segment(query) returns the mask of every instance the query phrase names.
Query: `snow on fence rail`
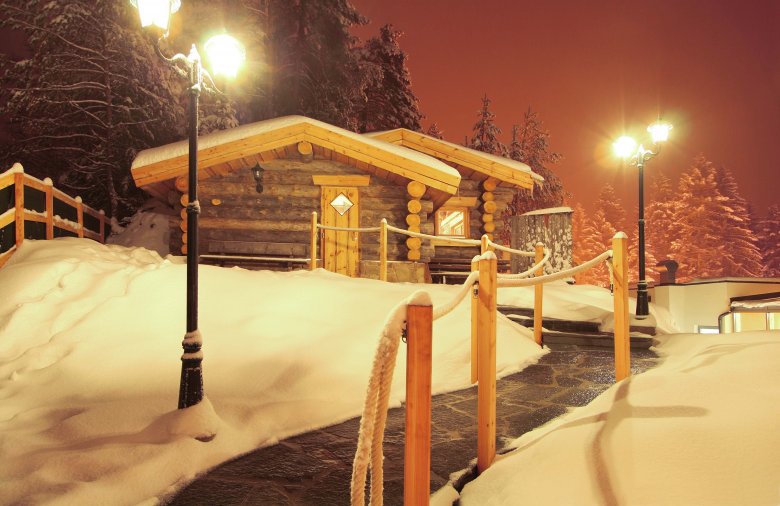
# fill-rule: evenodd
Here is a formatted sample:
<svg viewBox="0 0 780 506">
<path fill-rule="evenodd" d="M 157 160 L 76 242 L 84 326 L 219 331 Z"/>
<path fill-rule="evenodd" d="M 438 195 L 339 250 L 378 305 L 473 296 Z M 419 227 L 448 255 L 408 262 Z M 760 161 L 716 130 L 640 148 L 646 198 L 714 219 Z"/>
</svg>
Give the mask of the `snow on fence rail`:
<svg viewBox="0 0 780 506">
<path fill-rule="evenodd" d="M 428 505 L 429 497 L 431 430 L 431 375 L 432 322 L 448 313 L 471 292 L 472 296 L 472 382 L 477 379 L 477 469 L 481 473 L 492 464 L 496 453 L 496 334 L 497 288 L 509 286 L 540 286 L 547 282 L 565 278 L 592 267 L 603 261 L 612 262 L 611 274 L 614 285 L 614 321 L 616 381 L 630 376 L 630 355 L 628 303 L 627 235 L 619 231 L 612 240 L 612 248 L 577 267 L 549 275 L 542 275 L 544 265 L 550 256 L 539 243 L 536 248 L 536 277 L 505 276 L 497 274 L 497 257 L 489 250 L 474 258 L 471 272 L 454 299 L 434 309 L 427 291 L 417 292 L 394 309 L 389 315 L 379 340 L 369 380 L 353 467 L 351 487 L 351 506 L 365 505 L 365 487 L 369 468 L 371 473 L 370 505 L 379 506 L 383 503 L 383 441 L 390 389 L 399 343 L 404 337 L 407 343 L 406 388 L 406 432 L 404 470 L 404 505 Z"/>
<path fill-rule="evenodd" d="M 38 239 L 51 239 L 62 236 L 86 237 L 102 243 L 105 239 L 105 230 L 106 218 L 104 212 L 95 210 L 83 204 L 81 197 L 72 198 L 60 190 L 54 188 L 51 179 L 40 180 L 25 173 L 22 165 L 17 163 L 0 175 L 0 210 L 7 207 L 0 215 L 0 267 L 6 263 L 25 238 Z"/>
</svg>

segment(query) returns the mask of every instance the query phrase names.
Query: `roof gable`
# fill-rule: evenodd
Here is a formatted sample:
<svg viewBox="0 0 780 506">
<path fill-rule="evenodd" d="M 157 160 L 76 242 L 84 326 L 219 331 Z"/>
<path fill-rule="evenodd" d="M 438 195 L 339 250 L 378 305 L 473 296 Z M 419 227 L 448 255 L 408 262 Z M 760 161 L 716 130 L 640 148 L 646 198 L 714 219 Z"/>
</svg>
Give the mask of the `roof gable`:
<svg viewBox="0 0 780 506">
<path fill-rule="evenodd" d="M 262 152 L 275 150 L 303 141 L 331 150 L 344 156 L 421 183 L 434 190 L 451 195 L 456 193 L 461 177 L 458 171 L 437 159 L 384 141 L 359 134 L 319 121 L 301 116 L 287 116 L 244 125 L 198 137 L 198 171 Z M 142 151 L 136 157 L 130 169 L 137 186 L 142 188 L 186 174 L 188 167 L 188 140 Z"/>
<path fill-rule="evenodd" d="M 543 177 L 533 172 L 531 168 L 526 164 L 507 158 L 486 153 L 407 129 L 400 128 L 388 131 L 365 134 L 368 136 L 395 144 L 441 159 L 479 174 L 478 179 L 494 178 L 505 185 L 524 188 L 532 188 L 535 182 L 540 183 L 544 181 Z"/>
</svg>

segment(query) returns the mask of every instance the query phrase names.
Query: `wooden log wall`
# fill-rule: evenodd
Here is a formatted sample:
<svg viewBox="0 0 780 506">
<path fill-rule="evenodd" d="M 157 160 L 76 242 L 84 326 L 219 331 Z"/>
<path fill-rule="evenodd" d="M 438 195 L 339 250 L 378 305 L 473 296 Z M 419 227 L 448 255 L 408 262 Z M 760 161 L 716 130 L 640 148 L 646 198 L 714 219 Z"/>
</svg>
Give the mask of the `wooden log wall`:
<svg viewBox="0 0 780 506">
<path fill-rule="evenodd" d="M 199 248 L 202 254 L 209 253 L 209 241 L 279 242 L 304 244 L 308 253 L 310 241 L 309 231 L 312 210 L 321 213 L 320 205 L 321 187 L 313 183 L 312 175 L 367 175 L 364 171 L 341 162 L 317 158 L 315 149 L 312 161 L 281 159 L 261 163 L 264 170 L 261 193 L 256 192 L 256 181 L 249 169 L 240 169 L 225 175 L 215 176 L 199 181 L 200 219 Z M 358 188 L 360 199 L 360 227 L 378 226 L 382 218 L 386 218 L 389 224 L 402 228 L 408 227 L 409 196 L 405 187 L 371 175 L 370 184 Z M 168 199 L 176 202 L 182 218 L 171 232 L 171 250 L 186 252 L 186 191 L 186 181 L 177 183 L 178 194 Z M 407 237 L 391 232 L 388 236 L 388 260 L 407 260 Z M 360 235 L 360 255 L 362 260 L 377 260 L 379 252 L 378 232 Z M 432 212 L 434 208 L 429 200 L 419 200 L 419 230 L 433 234 Z M 431 248 L 421 250 L 426 254 L 420 256 L 429 259 Z"/>
</svg>

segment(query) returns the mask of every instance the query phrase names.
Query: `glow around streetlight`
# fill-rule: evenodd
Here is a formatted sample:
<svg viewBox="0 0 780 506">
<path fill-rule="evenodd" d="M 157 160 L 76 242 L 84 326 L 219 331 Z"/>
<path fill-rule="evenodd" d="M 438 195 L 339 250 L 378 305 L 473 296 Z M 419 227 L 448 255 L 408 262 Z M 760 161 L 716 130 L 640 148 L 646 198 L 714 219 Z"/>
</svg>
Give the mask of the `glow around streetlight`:
<svg viewBox="0 0 780 506">
<path fill-rule="evenodd" d="M 660 121 L 658 121 L 648 126 L 647 130 L 651 135 L 653 143 L 656 144 L 660 142 L 663 142 L 668 140 L 670 130 L 673 128 L 671 124 Z"/>
<path fill-rule="evenodd" d="M 181 4 L 180 0 L 130 0 L 131 4 L 138 9 L 142 27 L 145 28 L 153 26 L 157 27 L 167 32 L 171 15 L 179 10 Z"/>
<path fill-rule="evenodd" d="M 222 34 L 213 37 L 206 42 L 205 47 L 206 53 L 214 74 L 221 74 L 227 77 L 234 78 L 245 59 L 245 50 L 242 44 L 230 35 Z"/>
<path fill-rule="evenodd" d="M 613 150 L 616 156 L 623 158 L 629 158 L 636 155 L 638 146 L 637 142 L 632 138 L 628 136 L 620 136 L 613 144 Z"/>
</svg>

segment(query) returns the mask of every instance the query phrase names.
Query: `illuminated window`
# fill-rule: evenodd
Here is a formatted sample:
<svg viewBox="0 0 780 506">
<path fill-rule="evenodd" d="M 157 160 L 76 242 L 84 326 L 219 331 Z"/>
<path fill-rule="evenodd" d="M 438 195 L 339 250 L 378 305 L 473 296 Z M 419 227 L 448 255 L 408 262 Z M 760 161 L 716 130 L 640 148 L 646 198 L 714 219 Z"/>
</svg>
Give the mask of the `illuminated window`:
<svg viewBox="0 0 780 506">
<path fill-rule="evenodd" d="M 435 234 L 440 236 L 459 237 L 467 238 L 469 235 L 469 213 L 467 208 L 442 208 L 437 211 L 435 217 Z"/>
</svg>

